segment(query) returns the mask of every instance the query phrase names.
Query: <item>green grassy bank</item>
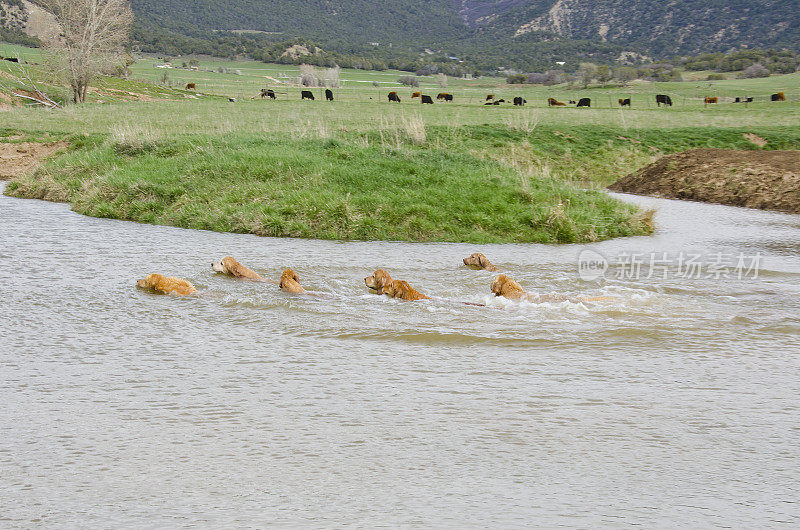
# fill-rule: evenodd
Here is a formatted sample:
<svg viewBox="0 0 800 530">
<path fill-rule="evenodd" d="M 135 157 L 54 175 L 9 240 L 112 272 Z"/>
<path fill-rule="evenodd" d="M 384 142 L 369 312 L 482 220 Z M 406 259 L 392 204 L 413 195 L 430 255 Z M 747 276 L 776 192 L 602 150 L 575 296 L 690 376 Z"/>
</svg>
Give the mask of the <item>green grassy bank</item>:
<svg viewBox="0 0 800 530">
<path fill-rule="evenodd" d="M 231 133 L 223 136 L 196 134 L 162 136 L 148 129 L 118 129 L 109 135 L 70 135 L 71 149 L 34 174 L 19 178 L 7 185 L 7 195 L 70 202 L 74 210 L 87 215 L 191 228 L 265 235 L 336 239 L 487 242 L 586 242 L 651 232 L 650 219 L 629 205 L 587 188 L 603 186 L 653 160 L 658 154 L 696 147 L 758 148 L 742 136 L 745 132 L 758 134 L 773 148 L 800 148 L 800 128 L 730 129 L 711 128 L 632 130 L 593 126 L 541 127 L 482 125 L 463 127 L 428 126 L 412 120 L 397 126 L 362 132 L 339 131 L 327 137 L 296 138 L 250 133 Z M 13 138 L 19 130 L 5 130 L 2 135 Z"/>
</svg>

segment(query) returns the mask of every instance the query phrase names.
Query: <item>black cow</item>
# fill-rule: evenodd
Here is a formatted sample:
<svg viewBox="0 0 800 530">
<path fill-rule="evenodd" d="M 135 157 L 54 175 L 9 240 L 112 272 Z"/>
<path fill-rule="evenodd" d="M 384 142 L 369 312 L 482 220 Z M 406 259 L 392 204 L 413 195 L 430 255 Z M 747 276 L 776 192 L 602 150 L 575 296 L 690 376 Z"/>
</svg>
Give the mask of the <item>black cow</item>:
<svg viewBox="0 0 800 530">
<path fill-rule="evenodd" d="M 589 107 L 591 106 L 591 102 L 590 98 L 580 98 L 577 104 L 577 107 Z"/>
<path fill-rule="evenodd" d="M 333 101 L 334 99 L 333 93 L 330 89 L 326 89 L 325 92 L 325 96 L 327 101 Z"/>
<path fill-rule="evenodd" d="M 630 107 L 631 105 L 631 100 L 630 98 L 627 98 L 623 99 L 619 99 L 618 101 L 620 106 L 623 107 L 625 106 Z"/>
<path fill-rule="evenodd" d="M 513 101 L 513 105 L 516 106 L 524 106 L 525 103 L 527 103 L 527 101 L 521 97 L 514 97 Z"/>
<path fill-rule="evenodd" d="M 231 102 L 235 102 L 233 103 L 237 102 L 237 98 L 232 97 L 228 97 L 228 101 Z"/>
<path fill-rule="evenodd" d="M 261 98 L 267 97 L 271 99 L 276 99 L 276 96 L 274 90 L 270 89 L 262 89 L 260 95 Z"/>
<path fill-rule="evenodd" d="M 503 99 L 498 99 L 492 102 L 486 104 L 496 105 L 499 105 L 506 101 Z"/>
<path fill-rule="evenodd" d="M 785 96 L 783 92 L 777 92 L 779 93 L 772 94 L 771 97 L 771 101 L 785 101 Z"/>
<path fill-rule="evenodd" d="M 664 104 L 666 106 L 672 106 L 672 101 L 670 97 L 671 96 L 666 95 L 658 94 L 660 95 L 656 95 L 656 100 L 657 104 L 660 108 L 661 104 Z"/>
<path fill-rule="evenodd" d="M 313 93 L 311 91 L 303 90 L 301 92 L 301 100 L 309 99 L 313 101 L 314 100 L 315 100 Z"/>
<path fill-rule="evenodd" d="M 421 95 L 421 103 L 424 104 L 433 104 L 433 99 L 428 95 L 423 95 L 425 94 Z"/>
<path fill-rule="evenodd" d="M 448 93 L 439 93 L 437 96 L 437 100 L 443 100 L 446 102 L 452 102 L 453 100 L 453 95 Z"/>
<path fill-rule="evenodd" d="M 739 103 L 741 102 L 741 98 L 740 97 L 736 97 L 734 103 Z"/>
<path fill-rule="evenodd" d="M 576 101 L 574 100 L 569 100 L 569 102 L 568 103 L 572 105 L 576 104 Z"/>
<path fill-rule="evenodd" d="M 396 102 L 400 103 L 402 101 L 401 100 L 397 93 L 393 91 L 388 94 L 388 98 L 390 102 Z"/>
<path fill-rule="evenodd" d="M 19 59 L 17 58 L 9 57 L 5 57 L 4 60 L 14 63 L 18 63 L 19 61 Z"/>
<path fill-rule="evenodd" d="M 750 103 L 753 102 L 753 97 L 747 97 L 745 101 L 746 103 Z"/>
</svg>

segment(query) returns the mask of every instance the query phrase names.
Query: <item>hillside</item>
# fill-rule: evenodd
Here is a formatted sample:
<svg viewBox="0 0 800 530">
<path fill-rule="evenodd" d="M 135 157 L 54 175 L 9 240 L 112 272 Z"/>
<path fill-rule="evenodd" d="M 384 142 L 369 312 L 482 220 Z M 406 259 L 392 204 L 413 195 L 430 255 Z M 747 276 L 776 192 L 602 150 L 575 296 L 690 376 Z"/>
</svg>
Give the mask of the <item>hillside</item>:
<svg viewBox="0 0 800 530">
<path fill-rule="evenodd" d="M 275 60 L 275 53 L 267 48 L 297 37 L 308 39 L 335 55 L 330 60 L 340 65 L 344 55 L 382 62 L 383 67 L 413 69 L 435 56 L 444 61 L 452 55 L 464 60 L 470 68 L 489 70 L 502 66 L 528 71 L 552 68 L 554 60 L 567 61 L 566 69 L 574 71 L 579 61 L 612 62 L 622 57 L 650 57 L 658 59 L 709 52 L 725 52 L 739 48 L 787 48 L 800 51 L 800 11 L 795 0 L 768 0 L 764 2 L 679 0 L 411 0 L 308 0 L 300 3 L 274 0 L 233 0 L 223 3 L 210 0 L 131 0 L 136 17 L 135 44 L 143 51 L 176 55 L 205 53 L 220 56 L 247 55 L 256 59 Z M 8 39 L 11 32 L 18 38 L 26 17 L 19 6 L 32 5 L 25 0 L 0 0 L 5 16 L 0 18 L 0 38 Z"/>
<path fill-rule="evenodd" d="M 497 8 L 489 14 L 484 14 L 479 8 L 487 2 L 472 0 L 462 0 L 463 13 L 479 15 L 468 19 L 468 23 L 485 34 L 521 40 L 584 39 L 614 43 L 648 54 L 662 57 L 674 54 L 696 54 L 708 51 L 726 51 L 732 48 L 787 48 L 797 49 L 800 44 L 800 15 L 796 0 L 770 0 L 759 2 L 736 0 L 709 2 L 702 0 L 624 0 L 532 0 L 521 2 L 510 0 L 496 4 Z"/>
</svg>

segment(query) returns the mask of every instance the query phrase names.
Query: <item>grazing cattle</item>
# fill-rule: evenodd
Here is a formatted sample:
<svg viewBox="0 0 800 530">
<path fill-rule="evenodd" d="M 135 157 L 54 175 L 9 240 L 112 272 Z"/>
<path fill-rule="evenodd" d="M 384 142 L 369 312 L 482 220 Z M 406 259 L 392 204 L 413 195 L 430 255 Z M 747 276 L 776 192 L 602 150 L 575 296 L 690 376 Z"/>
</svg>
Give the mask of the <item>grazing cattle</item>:
<svg viewBox="0 0 800 530">
<path fill-rule="evenodd" d="M 618 102 L 621 107 L 626 107 L 624 106 L 630 107 L 631 105 L 631 100 L 630 98 L 627 98 L 623 99 L 618 99 Z"/>
<path fill-rule="evenodd" d="M 433 100 L 431 96 L 427 95 L 421 95 L 421 103 L 424 104 L 433 104 Z"/>
<path fill-rule="evenodd" d="M 786 101 L 785 96 L 783 92 L 777 92 L 779 93 L 772 94 L 771 97 L 771 101 Z"/>
<path fill-rule="evenodd" d="M 444 100 L 447 102 L 452 102 L 453 100 L 453 95 L 448 93 L 439 93 L 437 96 L 437 100 Z"/>
<path fill-rule="evenodd" d="M 527 101 L 521 97 L 514 97 L 513 101 L 513 105 L 516 106 L 524 106 L 525 103 L 527 103 Z"/>
<path fill-rule="evenodd" d="M 746 103 L 749 103 L 753 102 L 753 97 L 747 97 L 745 100 Z"/>
<path fill-rule="evenodd" d="M 718 97 L 705 97 L 704 100 L 704 104 L 716 104 L 718 101 Z"/>
<path fill-rule="evenodd" d="M 261 98 L 268 97 L 271 99 L 276 99 L 276 96 L 274 90 L 270 89 L 262 89 L 260 95 Z"/>
<path fill-rule="evenodd" d="M 326 89 L 325 92 L 325 96 L 327 101 L 333 101 L 334 99 L 333 93 L 330 89 Z"/>
<path fill-rule="evenodd" d="M 194 83 L 187 83 L 185 87 L 185 90 L 195 90 L 196 88 L 196 84 Z"/>
<path fill-rule="evenodd" d="M 301 100 L 309 99 L 313 101 L 314 100 L 315 100 L 314 96 L 312 92 L 307 90 L 302 90 L 301 93 Z"/>
<path fill-rule="evenodd" d="M 548 106 L 566 106 L 566 104 L 557 100 L 554 98 L 550 97 L 547 101 L 548 101 Z"/>
<path fill-rule="evenodd" d="M 19 59 L 18 58 L 8 57 L 4 57 L 3 59 L 10 62 L 14 63 L 18 63 L 19 61 Z"/>
<path fill-rule="evenodd" d="M 490 94 L 486 96 L 485 101 L 489 101 L 494 99 L 495 96 L 492 94 Z"/>
<path fill-rule="evenodd" d="M 664 95 L 658 94 L 660 95 L 656 95 L 656 100 L 657 104 L 660 108 L 661 104 L 664 104 L 666 106 L 672 106 L 672 101 L 669 95 Z"/>
<path fill-rule="evenodd" d="M 589 107 L 591 106 L 591 102 L 590 98 L 580 98 L 577 104 L 577 107 Z"/>
<path fill-rule="evenodd" d="M 228 100 L 230 102 L 237 102 L 237 98 L 231 97 L 229 97 Z"/>
<path fill-rule="evenodd" d="M 736 97 L 734 102 L 736 103 L 740 103 L 741 102 L 741 98 L 740 97 Z"/>
<path fill-rule="evenodd" d="M 388 94 L 388 98 L 390 102 L 396 102 L 400 103 L 402 101 L 401 100 L 397 93 L 393 91 Z"/>
<path fill-rule="evenodd" d="M 499 105 L 504 102 L 505 102 L 505 100 L 501 98 L 502 99 L 498 99 L 491 103 L 493 105 Z"/>
<path fill-rule="evenodd" d="M 569 104 L 572 105 L 576 104 L 576 101 L 574 100 L 569 100 Z"/>
<path fill-rule="evenodd" d="M 414 92 L 411 97 L 412 99 L 414 98 L 421 97 L 421 92 Z"/>
</svg>

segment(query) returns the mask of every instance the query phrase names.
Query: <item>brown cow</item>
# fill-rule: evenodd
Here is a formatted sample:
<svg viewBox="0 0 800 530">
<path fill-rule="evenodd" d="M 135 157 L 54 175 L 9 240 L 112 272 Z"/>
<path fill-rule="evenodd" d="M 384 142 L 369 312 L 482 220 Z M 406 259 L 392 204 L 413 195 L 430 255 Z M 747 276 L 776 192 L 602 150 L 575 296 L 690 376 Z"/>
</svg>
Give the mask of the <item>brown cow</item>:
<svg viewBox="0 0 800 530">
<path fill-rule="evenodd" d="M 452 102 L 453 98 L 452 94 L 446 93 L 439 93 L 437 96 L 437 100 L 444 100 L 447 102 Z"/>
<path fill-rule="evenodd" d="M 400 103 L 401 102 L 400 98 L 397 93 L 398 92 L 393 91 L 388 94 L 388 98 L 390 102 L 396 102 Z"/>
<path fill-rule="evenodd" d="M 631 99 L 629 98 L 625 98 L 627 99 L 618 99 L 618 102 L 621 107 L 627 106 L 630 107 L 631 105 Z"/>
<path fill-rule="evenodd" d="M 771 97 L 771 101 L 786 101 L 785 96 L 783 92 L 777 92 L 779 93 L 772 94 Z"/>
<path fill-rule="evenodd" d="M 485 101 L 489 101 L 494 99 L 495 96 L 493 94 L 489 94 L 488 96 L 487 94 Z"/>
<path fill-rule="evenodd" d="M 555 99 L 556 98 L 549 97 L 547 101 L 549 106 L 566 106 L 566 104 Z"/>
<path fill-rule="evenodd" d="M 704 100 L 704 104 L 716 104 L 718 101 L 718 97 L 705 97 Z"/>
<path fill-rule="evenodd" d="M 196 84 L 194 83 L 187 83 L 185 87 L 185 90 L 196 90 Z"/>
<path fill-rule="evenodd" d="M 413 92 L 411 98 L 414 98 L 421 97 L 421 92 Z"/>
</svg>

